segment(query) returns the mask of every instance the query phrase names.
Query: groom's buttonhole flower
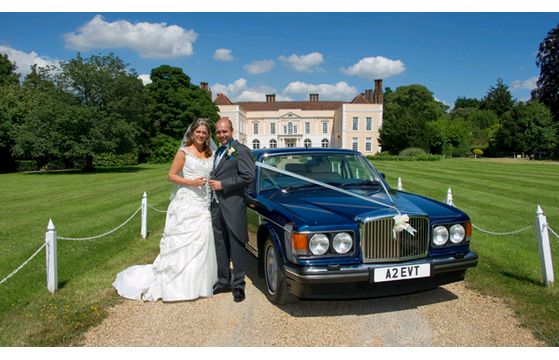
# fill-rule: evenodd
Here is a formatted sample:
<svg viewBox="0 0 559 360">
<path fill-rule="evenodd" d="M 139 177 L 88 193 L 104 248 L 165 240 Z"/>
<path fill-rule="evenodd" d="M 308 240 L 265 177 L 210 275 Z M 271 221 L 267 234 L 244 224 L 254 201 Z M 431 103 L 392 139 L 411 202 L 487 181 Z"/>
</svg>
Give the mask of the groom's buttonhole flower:
<svg viewBox="0 0 559 360">
<path fill-rule="evenodd" d="M 237 156 L 238 154 L 235 148 L 234 147 L 230 147 L 227 151 L 227 157 L 228 155 L 229 159 L 233 159 L 232 158 Z"/>
</svg>

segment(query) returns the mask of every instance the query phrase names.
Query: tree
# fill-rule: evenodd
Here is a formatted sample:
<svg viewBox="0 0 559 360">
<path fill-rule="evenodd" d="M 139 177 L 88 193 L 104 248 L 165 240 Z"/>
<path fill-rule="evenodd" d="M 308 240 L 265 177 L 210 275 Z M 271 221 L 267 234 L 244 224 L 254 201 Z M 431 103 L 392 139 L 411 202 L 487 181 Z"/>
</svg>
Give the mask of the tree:
<svg viewBox="0 0 559 360">
<path fill-rule="evenodd" d="M 444 116 L 428 124 L 432 132 L 431 147 L 431 153 L 441 153 L 450 156 L 458 157 L 470 155 L 470 147 L 472 139 L 472 131 L 471 126 L 465 119 L 452 119 L 447 116 Z"/>
<path fill-rule="evenodd" d="M 167 65 L 163 65 L 152 70 L 150 76 L 152 83 L 145 85 L 153 103 L 153 107 L 151 113 L 155 134 L 162 134 L 176 139 L 180 139 L 187 127 L 199 117 L 208 118 L 212 124 L 218 119 L 218 110 L 206 92 L 195 85 L 191 84 L 190 79 L 180 68 Z"/>
<path fill-rule="evenodd" d="M 431 129 L 427 124 L 443 116 L 447 107 L 443 104 L 435 100 L 431 92 L 424 86 L 415 84 L 407 86 L 398 87 L 395 91 L 385 95 L 384 111 L 383 118 L 383 125 L 380 131 L 379 141 L 384 150 L 398 153 L 402 150 L 409 147 L 418 147 L 428 151 L 430 149 Z"/>
<path fill-rule="evenodd" d="M 498 78 L 496 86 L 492 86 L 484 99 L 482 100 L 480 108 L 486 110 L 490 110 L 494 112 L 499 118 L 506 112 L 512 109 L 514 101 L 510 92 L 507 86 L 503 83 L 503 79 Z"/>
<path fill-rule="evenodd" d="M 555 119 L 559 124 L 559 24 L 550 30 L 544 40 L 540 43 L 536 63 L 540 70 L 540 74 L 537 83 L 537 87 L 532 94 L 533 98 L 537 99 L 549 107 Z"/>
<path fill-rule="evenodd" d="M 61 70 L 56 79 L 58 86 L 66 92 L 73 95 L 79 104 L 86 109 L 78 114 L 84 117 L 85 123 L 90 115 L 94 113 L 95 119 L 87 136 L 80 143 L 87 148 L 73 153 L 83 155 L 83 166 L 87 169 L 93 169 L 93 155 L 103 153 L 124 154 L 142 152 L 139 142 L 148 143 L 149 121 L 147 115 L 149 107 L 149 99 L 146 94 L 143 85 L 136 72 L 120 59 L 111 53 L 105 56 L 94 55 L 84 60 L 79 53 L 74 59 L 61 63 Z"/>
<path fill-rule="evenodd" d="M 478 109 L 481 105 L 481 101 L 475 98 L 458 97 L 455 102 L 454 106 L 453 111 L 455 111 L 459 109 L 464 109 L 471 108 Z"/>
<path fill-rule="evenodd" d="M 11 85 L 18 84 L 19 80 L 19 75 L 20 74 L 16 73 L 17 66 L 9 60 L 7 54 L 0 54 L 0 86 L 7 85 Z"/>
<path fill-rule="evenodd" d="M 501 125 L 497 133 L 497 140 L 500 149 L 510 152 L 527 154 L 530 158 L 539 157 L 551 153 L 555 148 L 558 142 L 556 131 L 556 124 L 554 124 L 552 115 L 548 107 L 538 101 L 527 103 L 519 103 L 514 106 L 512 110 L 508 112 L 503 116 Z"/>
</svg>

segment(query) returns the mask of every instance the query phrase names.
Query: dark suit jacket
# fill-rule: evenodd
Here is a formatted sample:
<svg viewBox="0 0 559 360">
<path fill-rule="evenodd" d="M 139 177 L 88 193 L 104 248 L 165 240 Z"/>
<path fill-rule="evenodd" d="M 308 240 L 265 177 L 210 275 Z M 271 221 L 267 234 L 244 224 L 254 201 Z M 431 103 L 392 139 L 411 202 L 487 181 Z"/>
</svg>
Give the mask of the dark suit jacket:
<svg viewBox="0 0 559 360">
<path fill-rule="evenodd" d="M 230 147 L 235 149 L 234 154 L 228 156 L 227 151 L 215 167 L 212 173 L 212 179 L 220 180 L 222 185 L 222 190 L 215 192 L 217 198 L 219 207 L 229 230 L 234 234 L 237 239 L 243 243 L 248 242 L 246 206 L 244 200 L 244 192 L 248 185 L 255 180 L 255 166 L 251 151 L 248 147 L 234 140 Z"/>
</svg>

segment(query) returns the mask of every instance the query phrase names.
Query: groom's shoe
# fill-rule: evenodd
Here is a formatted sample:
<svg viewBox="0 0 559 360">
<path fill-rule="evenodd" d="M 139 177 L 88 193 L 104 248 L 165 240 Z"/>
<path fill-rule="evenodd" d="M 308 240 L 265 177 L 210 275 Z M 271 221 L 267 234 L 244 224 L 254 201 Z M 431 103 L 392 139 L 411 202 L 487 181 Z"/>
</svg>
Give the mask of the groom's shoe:
<svg viewBox="0 0 559 360">
<path fill-rule="evenodd" d="M 233 293 L 234 301 L 237 302 L 242 302 L 246 298 L 245 294 L 244 289 L 238 288 L 234 289 L 233 288 Z"/>
<path fill-rule="evenodd" d="M 229 292 L 231 291 L 231 287 L 229 286 L 218 285 L 214 285 L 213 290 L 213 294 L 216 295 L 216 294 Z"/>
</svg>

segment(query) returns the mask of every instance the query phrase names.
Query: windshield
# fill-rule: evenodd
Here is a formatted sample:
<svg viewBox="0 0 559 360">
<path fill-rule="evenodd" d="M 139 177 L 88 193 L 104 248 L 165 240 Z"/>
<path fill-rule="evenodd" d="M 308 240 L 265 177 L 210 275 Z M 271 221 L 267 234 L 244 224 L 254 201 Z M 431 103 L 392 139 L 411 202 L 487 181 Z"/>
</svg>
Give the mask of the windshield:
<svg viewBox="0 0 559 360">
<path fill-rule="evenodd" d="M 313 154 L 277 155 L 268 156 L 262 159 L 262 163 L 275 167 L 280 170 L 284 170 L 325 183 L 342 188 L 380 186 L 381 181 L 377 174 L 365 158 L 359 155 L 349 154 L 317 153 Z M 260 190 L 277 189 L 285 189 L 304 188 L 318 185 L 288 175 L 266 169 L 262 169 L 260 180 Z"/>
</svg>

